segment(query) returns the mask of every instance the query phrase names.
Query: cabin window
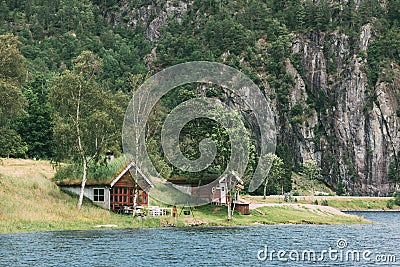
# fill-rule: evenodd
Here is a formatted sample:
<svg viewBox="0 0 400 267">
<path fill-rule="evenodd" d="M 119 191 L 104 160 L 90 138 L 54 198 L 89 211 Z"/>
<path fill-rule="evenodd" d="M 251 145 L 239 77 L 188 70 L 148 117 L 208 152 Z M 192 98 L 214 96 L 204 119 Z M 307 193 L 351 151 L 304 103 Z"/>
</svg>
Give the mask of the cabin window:
<svg viewBox="0 0 400 267">
<path fill-rule="evenodd" d="M 105 190 L 101 188 L 95 188 L 94 191 L 94 197 L 93 201 L 96 202 L 104 202 L 105 196 Z"/>
</svg>

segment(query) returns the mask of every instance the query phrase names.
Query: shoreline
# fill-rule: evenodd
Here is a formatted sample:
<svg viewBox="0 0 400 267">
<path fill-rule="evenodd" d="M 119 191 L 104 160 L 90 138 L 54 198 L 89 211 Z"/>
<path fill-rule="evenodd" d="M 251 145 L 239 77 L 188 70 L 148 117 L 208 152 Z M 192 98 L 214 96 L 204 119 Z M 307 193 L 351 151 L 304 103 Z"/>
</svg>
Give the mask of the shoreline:
<svg viewBox="0 0 400 267">
<path fill-rule="evenodd" d="M 283 196 L 272 196 L 263 201 L 262 197 L 242 196 L 244 200 L 250 199 L 252 203 L 258 203 L 262 206 L 250 210 L 250 215 L 241 215 L 235 212 L 233 219 L 228 223 L 227 218 L 227 207 L 208 205 L 194 208 L 195 221 L 191 219 L 192 215 L 179 217 L 176 221 L 171 217 L 152 217 L 141 220 L 134 219 L 130 216 L 116 214 L 100 208 L 89 201 L 85 200 L 81 211 L 76 209 L 77 197 L 62 192 L 52 181 L 55 171 L 50 163 L 46 161 L 37 161 L 17 159 L 5 159 L 0 168 L 0 176 L 2 204 L 0 208 L 0 233 L 36 232 L 107 229 L 128 229 L 170 227 L 212 227 L 216 226 L 223 227 L 267 225 L 292 224 L 315 224 L 319 225 L 350 224 L 368 224 L 372 223 L 358 216 L 343 213 L 341 210 L 354 211 L 367 209 L 380 211 L 388 199 L 367 198 L 363 197 L 364 199 L 347 197 L 343 200 L 329 196 L 328 205 L 314 205 L 305 197 L 299 197 L 298 202 L 283 202 Z M 116 225 L 116 227 L 95 227 L 99 225 Z M 398 209 L 398 205 L 393 208 Z"/>
<path fill-rule="evenodd" d="M 366 209 L 364 210 L 340 210 L 343 212 L 400 212 L 400 209 Z"/>
</svg>

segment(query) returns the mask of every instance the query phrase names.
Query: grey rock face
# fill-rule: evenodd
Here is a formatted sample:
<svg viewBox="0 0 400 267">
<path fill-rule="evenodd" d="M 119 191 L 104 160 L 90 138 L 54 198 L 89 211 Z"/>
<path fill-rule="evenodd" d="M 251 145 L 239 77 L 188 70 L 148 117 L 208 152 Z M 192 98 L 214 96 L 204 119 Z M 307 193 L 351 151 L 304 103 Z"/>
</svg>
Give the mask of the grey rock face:
<svg viewBox="0 0 400 267">
<path fill-rule="evenodd" d="M 301 78 L 295 69 L 287 62 L 287 71 L 294 77 L 295 85 L 292 89 L 290 98 L 292 103 L 298 101 L 303 102 L 312 95 L 316 97 L 326 96 L 326 102 L 331 104 L 318 111 L 313 110 L 313 114 L 306 124 L 298 125 L 296 134 L 290 126 L 287 133 L 297 137 L 291 140 L 296 148 L 294 158 L 302 162 L 310 158 L 317 160 L 323 169 L 325 181 L 333 187 L 340 181 L 344 183 L 348 191 L 354 194 L 365 195 L 386 195 L 395 190 L 395 183 L 389 179 L 389 165 L 395 158 L 400 145 L 399 126 L 399 120 L 396 114 L 397 106 L 396 91 L 400 82 L 400 68 L 392 64 L 393 77 L 391 82 L 384 82 L 380 79 L 371 89 L 366 72 L 367 62 L 362 56 L 350 53 L 349 36 L 335 32 L 331 34 L 315 33 L 294 36 L 292 42 L 292 53 L 300 53 L 305 74 Z M 359 37 L 358 50 L 366 52 L 371 41 L 374 37 L 372 26 L 368 24 L 363 26 Z M 314 144 L 310 140 L 315 139 L 315 133 L 311 129 L 319 124 L 319 144 Z M 331 64 L 329 72 L 326 65 Z"/>
</svg>

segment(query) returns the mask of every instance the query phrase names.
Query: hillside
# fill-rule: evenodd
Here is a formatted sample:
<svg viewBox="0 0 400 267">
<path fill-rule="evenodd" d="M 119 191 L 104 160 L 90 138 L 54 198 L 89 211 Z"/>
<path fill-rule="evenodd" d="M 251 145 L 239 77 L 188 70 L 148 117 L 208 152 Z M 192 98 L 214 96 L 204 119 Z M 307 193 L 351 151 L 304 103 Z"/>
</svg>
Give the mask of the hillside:
<svg viewBox="0 0 400 267">
<path fill-rule="evenodd" d="M 97 225 L 102 224 L 117 224 L 121 227 L 132 225 L 132 221 L 124 217 L 111 214 L 107 211 L 96 207 L 89 203 L 85 203 L 81 211 L 76 209 L 77 198 L 64 193 L 49 179 L 54 176 L 55 172 L 51 164 L 47 161 L 40 161 L 13 159 L 0 159 L 0 232 L 38 231 L 65 230 L 75 230 L 93 228 Z"/>
<path fill-rule="evenodd" d="M 2 0 L 0 4 L 0 43 L 3 47 L 0 51 L 0 156 L 52 159 L 62 162 L 69 162 L 78 158 L 76 135 L 69 111 L 75 111 L 74 107 L 66 106 L 75 100 L 77 83 L 84 84 L 85 94 L 82 124 L 88 128 L 81 131 L 86 149 L 96 156 L 110 149 L 117 154 L 121 153 L 121 130 L 124 112 L 133 92 L 150 76 L 167 67 L 187 61 L 213 61 L 229 65 L 248 75 L 270 99 L 275 118 L 277 133 L 277 154 L 283 161 L 284 175 L 280 181 L 271 181 L 271 195 L 282 188 L 287 192 L 291 190 L 291 173 L 300 171 L 304 163 L 309 160 L 316 161 L 321 169 L 322 180 L 333 190 L 355 195 L 386 196 L 397 190 L 400 179 L 400 92 L 400 0 L 364 0 L 358 1 L 304 0 L 277 1 L 271 0 L 227 1 L 223 0 L 189 1 L 68 0 L 18 1 Z M 230 156 L 230 145 L 227 134 L 215 121 L 202 119 L 187 124 L 181 133 L 180 144 L 187 158 L 192 159 L 199 157 L 198 143 L 205 137 L 214 139 L 220 153 L 208 169 L 189 174 L 171 165 L 161 149 L 160 140 L 162 121 L 172 109 L 186 100 L 198 97 L 213 97 L 238 110 L 251 138 L 249 164 L 244 181 L 249 178 L 255 168 L 260 150 L 260 133 L 252 112 L 226 88 L 208 85 L 186 85 L 172 91 L 157 103 L 146 125 L 147 151 L 156 168 L 165 178 L 186 177 L 197 179 L 204 177 L 216 177 L 223 172 Z M 83 63 L 92 68 L 92 76 L 84 72 Z M 105 140 L 98 146 L 97 140 Z"/>
<path fill-rule="evenodd" d="M 240 215 L 236 213 L 232 221 L 227 223 L 226 216 L 226 207 L 205 206 L 194 209 L 195 219 L 191 216 L 183 217 L 175 221 L 172 217 L 150 218 L 139 220 L 135 220 L 130 216 L 114 214 L 93 205 L 89 202 L 84 202 L 81 212 L 76 209 L 77 196 L 71 196 L 61 191 L 50 179 L 54 174 L 54 170 L 49 162 L 17 159 L 0 159 L 0 233 L 42 231 L 97 229 L 101 225 L 112 225 L 118 228 L 159 227 L 173 225 L 182 227 L 201 224 L 205 226 L 220 226 L 225 225 L 229 226 L 242 225 L 288 223 L 342 224 L 369 223 L 358 217 L 341 214 L 336 210 L 329 210 L 329 207 L 316 207 L 312 209 L 300 207 L 261 207 L 262 213 L 270 215 L 265 216 L 253 210 L 250 215 Z M 153 202 L 158 205 L 161 203 Z"/>
</svg>

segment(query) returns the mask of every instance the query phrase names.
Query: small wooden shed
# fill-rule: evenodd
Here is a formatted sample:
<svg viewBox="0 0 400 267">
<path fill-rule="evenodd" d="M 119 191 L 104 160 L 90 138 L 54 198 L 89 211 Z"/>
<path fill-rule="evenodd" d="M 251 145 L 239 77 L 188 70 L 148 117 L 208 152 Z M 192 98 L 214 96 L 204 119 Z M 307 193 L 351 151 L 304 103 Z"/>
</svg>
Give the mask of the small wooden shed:
<svg viewBox="0 0 400 267">
<path fill-rule="evenodd" d="M 235 201 L 232 203 L 234 210 L 243 215 L 248 215 L 250 214 L 250 210 L 249 207 L 250 203 L 249 202 Z"/>
</svg>

